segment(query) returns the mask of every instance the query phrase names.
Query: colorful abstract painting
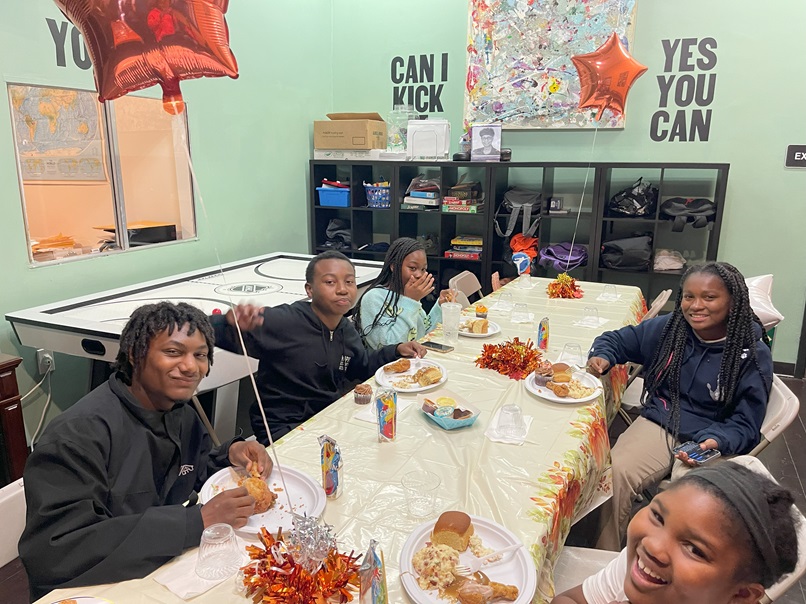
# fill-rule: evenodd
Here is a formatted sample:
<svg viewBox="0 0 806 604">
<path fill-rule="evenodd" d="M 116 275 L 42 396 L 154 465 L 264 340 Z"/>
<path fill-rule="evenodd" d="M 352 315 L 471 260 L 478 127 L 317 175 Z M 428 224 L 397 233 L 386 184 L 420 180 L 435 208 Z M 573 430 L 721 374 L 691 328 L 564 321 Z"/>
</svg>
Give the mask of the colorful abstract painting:
<svg viewBox="0 0 806 604">
<path fill-rule="evenodd" d="M 615 31 L 627 49 L 631 48 L 634 26 L 634 14 L 637 0 L 469 0 L 468 57 L 465 97 L 465 126 L 475 123 L 501 123 L 504 128 L 515 129 L 546 128 L 624 128 L 624 116 L 606 110 L 600 121 L 596 122 L 596 109 L 578 109 L 580 87 L 578 74 L 571 60 L 571 56 L 593 52 Z"/>
</svg>

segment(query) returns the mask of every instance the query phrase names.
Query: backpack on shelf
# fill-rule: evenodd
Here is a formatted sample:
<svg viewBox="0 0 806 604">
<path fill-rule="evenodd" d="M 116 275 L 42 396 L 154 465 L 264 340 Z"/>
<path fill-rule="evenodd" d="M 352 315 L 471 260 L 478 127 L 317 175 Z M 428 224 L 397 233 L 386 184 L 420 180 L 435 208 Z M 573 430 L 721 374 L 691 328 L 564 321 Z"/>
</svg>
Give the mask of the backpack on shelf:
<svg viewBox="0 0 806 604">
<path fill-rule="evenodd" d="M 687 223 L 691 223 L 694 228 L 711 228 L 716 215 L 716 207 L 713 201 L 705 198 L 690 198 L 674 197 L 664 200 L 660 207 L 660 214 L 661 218 L 674 221 L 672 228 L 673 232 L 682 232 Z"/>
<path fill-rule="evenodd" d="M 544 267 L 551 268 L 560 273 L 569 271 L 579 267 L 586 266 L 588 259 L 588 251 L 586 246 L 581 244 L 571 244 L 571 242 L 563 242 L 545 247 L 539 251 L 539 264 Z"/>
<path fill-rule="evenodd" d="M 654 217 L 657 205 L 659 190 L 649 183 L 643 183 L 642 176 L 636 182 L 613 195 L 608 203 L 608 215 L 618 217 Z"/>
<path fill-rule="evenodd" d="M 504 193 L 503 201 L 496 212 L 494 220 L 495 231 L 499 237 L 510 237 L 514 231 L 522 211 L 523 215 L 521 233 L 528 237 L 533 237 L 539 225 L 542 196 L 539 192 L 520 187 L 512 187 Z M 503 230 L 499 223 L 499 215 L 501 211 L 510 212 L 506 226 Z M 537 209 L 537 217 L 532 221 L 532 209 Z"/>
<path fill-rule="evenodd" d="M 603 242 L 602 251 L 600 258 L 602 267 L 618 270 L 645 271 L 649 269 L 652 252 L 652 237 L 648 235 L 640 235 L 631 237 Z"/>
</svg>

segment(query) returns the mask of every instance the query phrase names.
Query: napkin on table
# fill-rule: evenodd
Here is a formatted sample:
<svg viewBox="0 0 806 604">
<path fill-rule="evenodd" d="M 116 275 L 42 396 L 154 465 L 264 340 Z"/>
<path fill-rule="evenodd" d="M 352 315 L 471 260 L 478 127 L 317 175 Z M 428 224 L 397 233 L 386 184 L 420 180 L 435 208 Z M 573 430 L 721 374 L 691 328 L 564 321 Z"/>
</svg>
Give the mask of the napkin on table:
<svg viewBox="0 0 806 604">
<path fill-rule="evenodd" d="M 507 444 L 522 445 L 525 441 L 528 435 L 529 429 L 533 420 L 533 417 L 528 415 L 523 415 L 523 420 L 526 427 L 525 434 L 522 438 L 515 438 L 499 435 L 494 427 L 497 426 L 500 413 L 500 407 L 494 415 L 484 434 L 490 441 L 499 442 Z"/>
<path fill-rule="evenodd" d="M 198 548 L 189 555 L 175 559 L 174 563 L 165 566 L 154 574 L 154 580 L 164 586 L 177 596 L 184 600 L 188 600 L 208 591 L 223 581 L 234 581 L 234 575 L 228 578 L 219 580 L 206 580 L 196 574 L 195 569 L 198 558 Z M 241 566 L 249 562 L 245 549 L 248 543 L 236 534 L 236 541 L 243 557 Z"/>
</svg>

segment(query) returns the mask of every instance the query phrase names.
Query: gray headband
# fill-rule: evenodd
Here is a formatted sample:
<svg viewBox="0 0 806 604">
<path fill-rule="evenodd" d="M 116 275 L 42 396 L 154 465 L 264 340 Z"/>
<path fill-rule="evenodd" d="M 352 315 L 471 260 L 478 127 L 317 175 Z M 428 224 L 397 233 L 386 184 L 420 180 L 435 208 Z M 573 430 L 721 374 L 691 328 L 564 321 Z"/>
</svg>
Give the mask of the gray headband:
<svg viewBox="0 0 806 604">
<path fill-rule="evenodd" d="M 761 556 L 765 567 L 765 578 L 771 582 L 780 575 L 780 561 L 773 542 L 768 531 L 772 524 L 772 520 L 765 494 L 742 481 L 741 473 L 728 471 L 724 466 L 719 464 L 712 467 L 700 468 L 690 474 L 708 482 L 724 493 L 725 497 L 737 510 Z"/>
</svg>

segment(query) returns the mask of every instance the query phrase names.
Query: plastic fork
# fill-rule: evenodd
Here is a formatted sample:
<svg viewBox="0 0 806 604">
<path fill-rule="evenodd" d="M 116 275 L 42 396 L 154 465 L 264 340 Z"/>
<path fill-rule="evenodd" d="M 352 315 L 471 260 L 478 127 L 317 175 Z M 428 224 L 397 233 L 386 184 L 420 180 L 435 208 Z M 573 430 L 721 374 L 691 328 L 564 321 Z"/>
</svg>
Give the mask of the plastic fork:
<svg viewBox="0 0 806 604">
<path fill-rule="evenodd" d="M 515 544 L 485 555 L 478 557 L 471 558 L 467 564 L 458 564 L 455 568 L 453 572 L 458 575 L 469 576 L 477 572 L 483 568 L 499 562 L 500 560 L 489 562 L 490 558 L 494 558 L 523 547 L 523 544 Z"/>
</svg>

